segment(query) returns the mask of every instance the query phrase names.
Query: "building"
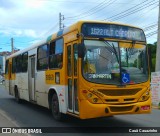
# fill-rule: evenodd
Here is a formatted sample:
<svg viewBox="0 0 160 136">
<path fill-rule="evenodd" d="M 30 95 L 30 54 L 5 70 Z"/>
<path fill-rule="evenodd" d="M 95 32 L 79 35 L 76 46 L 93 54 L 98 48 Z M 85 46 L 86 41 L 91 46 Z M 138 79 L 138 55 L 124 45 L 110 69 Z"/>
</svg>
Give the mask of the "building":
<svg viewBox="0 0 160 136">
<path fill-rule="evenodd" d="M 0 75 L 5 73 L 5 56 L 0 56 Z"/>
</svg>

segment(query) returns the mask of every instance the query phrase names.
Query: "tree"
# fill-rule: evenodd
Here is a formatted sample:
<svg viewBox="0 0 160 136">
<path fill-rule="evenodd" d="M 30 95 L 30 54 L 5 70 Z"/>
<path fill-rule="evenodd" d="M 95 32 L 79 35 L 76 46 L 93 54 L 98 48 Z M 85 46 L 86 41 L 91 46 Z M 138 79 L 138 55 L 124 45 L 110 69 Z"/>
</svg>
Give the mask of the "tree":
<svg viewBox="0 0 160 136">
<path fill-rule="evenodd" d="M 147 44 L 148 48 L 149 46 L 150 58 L 150 62 L 151 60 L 150 66 L 151 72 L 155 72 L 156 56 L 157 42 L 153 43 L 155 44 Z"/>
</svg>

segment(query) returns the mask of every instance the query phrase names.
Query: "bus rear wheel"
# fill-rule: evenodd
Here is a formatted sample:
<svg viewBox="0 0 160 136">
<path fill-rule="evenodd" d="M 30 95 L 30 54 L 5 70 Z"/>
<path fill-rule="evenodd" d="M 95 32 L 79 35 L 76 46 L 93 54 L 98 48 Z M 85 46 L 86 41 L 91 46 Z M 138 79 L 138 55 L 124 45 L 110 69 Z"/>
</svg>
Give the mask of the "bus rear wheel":
<svg viewBox="0 0 160 136">
<path fill-rule="evenodd" d="M 21 99 L 20 99 L 17 87 L 15 87 L 15 98 L 17 102 L 17 103 L 21 103 Z"/>
<path fill-rule="evenodd" d="M 60 113 L 59 107 L 59 103 L 58 98 L 56 94 L 53 94 L 51 106 L 52 114 L 55 120 L 60 121 L 62 120 L 62 113 Z"/>
</svg>

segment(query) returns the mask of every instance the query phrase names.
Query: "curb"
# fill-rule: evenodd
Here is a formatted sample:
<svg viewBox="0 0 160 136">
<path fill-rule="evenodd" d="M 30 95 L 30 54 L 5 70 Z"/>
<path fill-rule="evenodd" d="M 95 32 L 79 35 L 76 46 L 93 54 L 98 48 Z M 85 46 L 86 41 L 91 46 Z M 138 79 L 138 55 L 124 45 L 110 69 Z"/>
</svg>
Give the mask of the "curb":
<svg viewBox="0 0 160 136">
<path fill-rule="evenodd" d="M 152 106 L 153 109 L 160 109 L 158 106 Z"/>
</svg>

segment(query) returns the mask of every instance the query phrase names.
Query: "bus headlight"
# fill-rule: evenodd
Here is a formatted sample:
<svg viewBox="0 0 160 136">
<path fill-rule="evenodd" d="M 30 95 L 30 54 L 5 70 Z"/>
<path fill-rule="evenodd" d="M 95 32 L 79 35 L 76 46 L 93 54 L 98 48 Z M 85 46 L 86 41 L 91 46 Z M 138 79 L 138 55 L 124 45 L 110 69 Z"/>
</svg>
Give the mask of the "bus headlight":
<svg viewBox="0 0 160 136">
<path fill-rule="evenodd" d="M 93 102 L 96 103 L 98 102 L 98 98 L 93 98 Z"/>
<path fill-rule="evenodd" d="M 88 93 L 87 97 L 90 98 L 92 97 L 92 94 L 90 93 Z"/>
<path fill-rule="evenodd" d="M 147 97 L 149 95 L 149 91 L 147 91 L 146 93 Z"/>
<path fill-rule="evenodd" d="M 150 92 L 148 91 L 146 91 L 141 97 L 139 100 L 140 102 L 148 100 L 150 96 Z"/>
<path fill-rule="evenodd" d="M 101 99 L 97 96 L 89 91 L 85 90 L 86 91 L 82 91 L 83 94 L 89 102 L 94 103 L 103 103 Z"/>
</svg>

